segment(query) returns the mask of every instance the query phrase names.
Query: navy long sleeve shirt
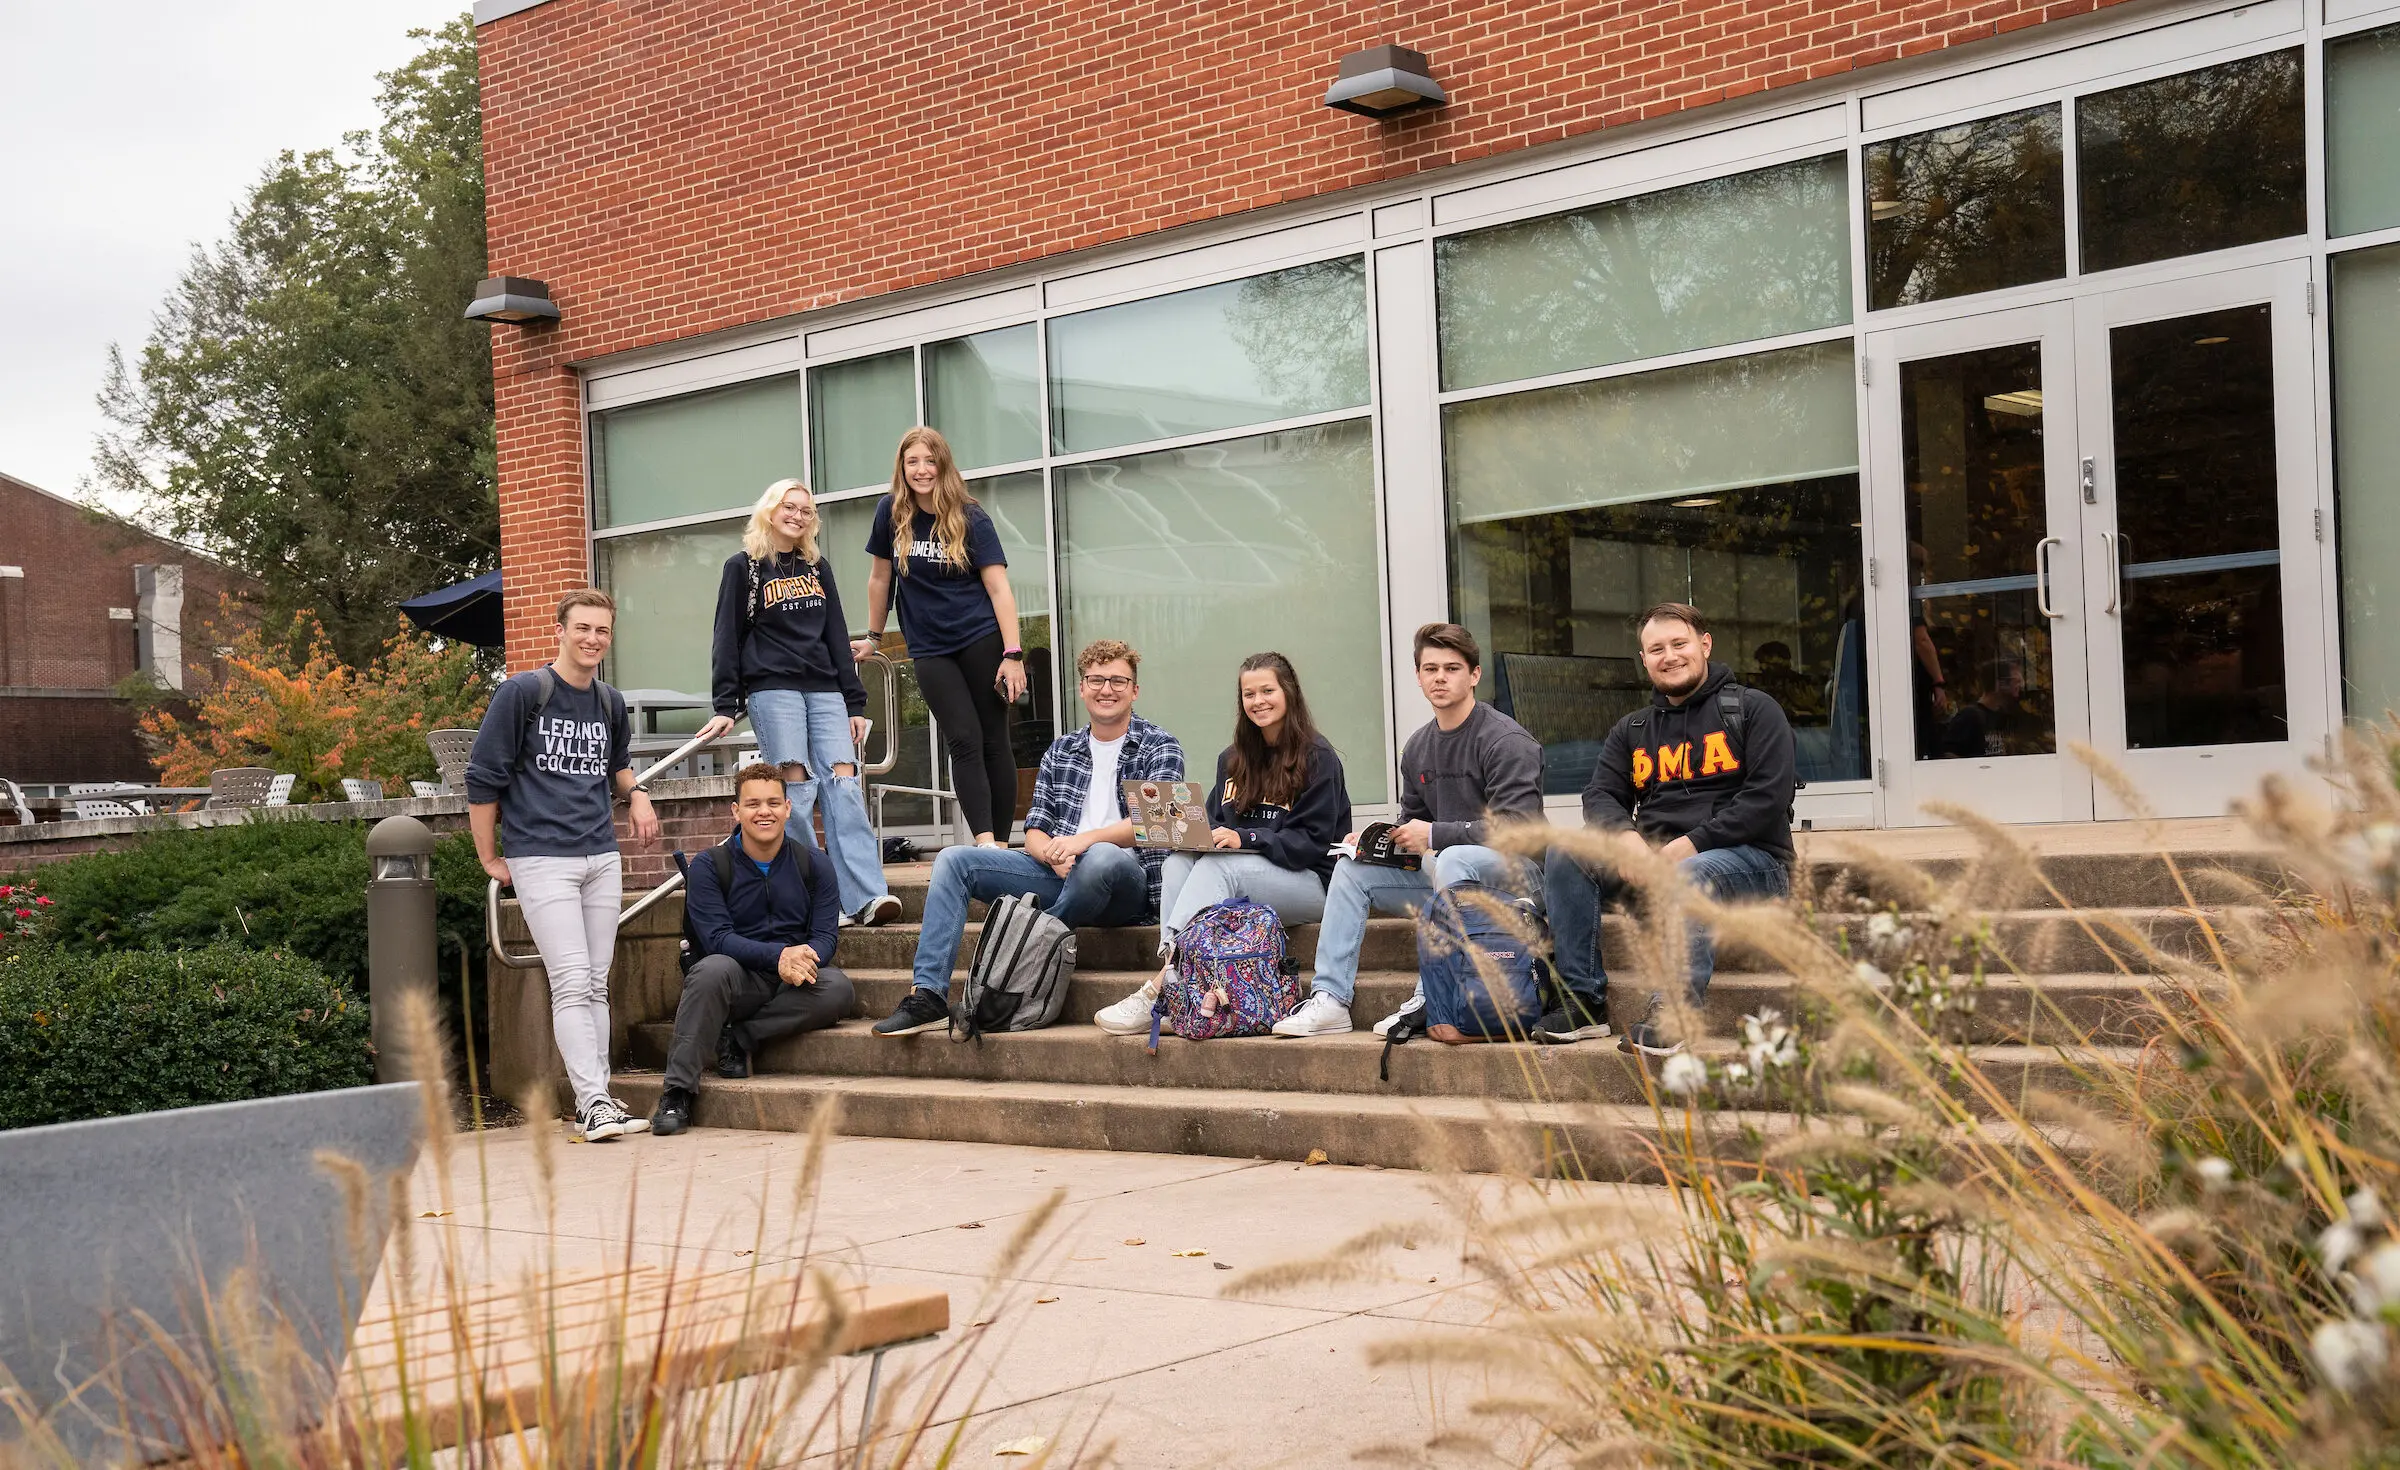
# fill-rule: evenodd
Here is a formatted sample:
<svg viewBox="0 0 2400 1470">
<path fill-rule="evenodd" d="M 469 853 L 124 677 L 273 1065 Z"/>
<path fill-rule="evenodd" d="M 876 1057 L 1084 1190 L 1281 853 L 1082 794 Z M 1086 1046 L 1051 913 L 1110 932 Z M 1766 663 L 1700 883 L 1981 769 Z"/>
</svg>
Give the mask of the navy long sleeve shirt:
<svg viewBox="0 0 2400 1470">
<path fill-rule="evenodd" d="M 799 868 L 795 841 L 787 838 L 764 874 L 737 837 L 734 841 L 732 893 L 720 892 L 714 859 L 706 850 L 692 857 L 685 901 L 694 929 L 706 954 L 728 956 L 750 970 L 773 974 L 786 947 L 805 943 L 815 950 L 820 963 L 830 963 L 836 951 L 840 909 L 834 865 L 824 854 L 812 852 L 811 873 L 804 883 Z"/>
</svg>

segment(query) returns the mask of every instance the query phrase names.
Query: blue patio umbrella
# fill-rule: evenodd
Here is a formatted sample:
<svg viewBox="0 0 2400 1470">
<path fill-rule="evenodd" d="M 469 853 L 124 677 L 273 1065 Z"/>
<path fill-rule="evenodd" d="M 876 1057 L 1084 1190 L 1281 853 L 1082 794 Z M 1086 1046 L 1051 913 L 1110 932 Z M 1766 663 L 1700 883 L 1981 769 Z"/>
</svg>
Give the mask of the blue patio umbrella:
<svg viewBox="0 0 2400 1470">
<path fill-rule="evenodd" d="M 421 629 L 446 639 L 494 649 L 505 644 L 501 572 L 495 571 L 401 602 L 400 609 Z"/>
</svg>

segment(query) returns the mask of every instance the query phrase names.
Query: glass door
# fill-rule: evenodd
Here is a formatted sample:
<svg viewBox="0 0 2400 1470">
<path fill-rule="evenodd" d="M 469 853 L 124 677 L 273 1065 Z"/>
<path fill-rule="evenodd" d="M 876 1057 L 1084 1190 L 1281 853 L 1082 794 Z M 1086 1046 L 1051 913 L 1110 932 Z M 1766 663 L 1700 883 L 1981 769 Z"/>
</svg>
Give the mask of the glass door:
<svg viewBox="0 0 2400 1470">
<path fill-rule="evenodd" d="M 2058 303 L 1876 333 L 1866 340 L 1871 473 L 1877 488 L 1871 589 L 1878 639 L 1879 775 L 1887 789 L 1888 821 L 1939 822 L 1942 806 L 1967 807 L 2009 822 L 2075 820 L 2093 815 L 2091 775 L 2069 752 L 2092 731 L 2082 584 L 2089 545 L 2081 533 L 2072 307 Z"/>
<path fill-rule="evenodd" d="M 2219 815 L 2271 770 L 2299 776 L 2332 730 L 2330 663 L 2325 634 L 2325 560 L 2315 457 L 2307 264 L 2294 262 L 2110 292 L 2078 303 L 2078 374 L 2084 438 L 2078 468 L 2087 567 L 2082 610 L 2092 630 L 2093 744 L 2152 814 Z M 2110 781 L 2095 790 L 2097 816 L 2136 815 Z"/>
</svg>

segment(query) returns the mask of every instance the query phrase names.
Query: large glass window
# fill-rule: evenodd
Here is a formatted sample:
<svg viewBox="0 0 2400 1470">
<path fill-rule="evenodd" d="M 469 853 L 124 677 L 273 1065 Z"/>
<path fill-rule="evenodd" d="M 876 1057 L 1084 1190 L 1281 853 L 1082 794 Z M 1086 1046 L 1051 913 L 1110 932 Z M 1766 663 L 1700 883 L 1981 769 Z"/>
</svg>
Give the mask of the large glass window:
<svg viewBox="0 0 2400 1470">
<path fill-rule="evenodd" d="M 596 525 L 603 528 L 747 507 L 772 481 L 799 475 L 802 455 L 797 378 L 787 376 L 597 413 L 592 438 Z"/>
<path fill-rule="evenodd" d="M 2400 709 L 2400 414 L 2393 411 L 2400 402 L 2400 245 L 2334 257 L 2331 311 L 2345 706 L 2354 720 L 2379 719 Z"/>
<path fill-rule="evenodd" d="M 1436 248 L 1442 382 L 1450 391 L 1848 323 L 1851 318 L 1845 161 L 1834 155 L 1625 199 L 1581 210 L 1442 239 Z"/>
<path fill-rule="evenodd" d="M 1368 402 L 1366 306 L 1363 259 L 1347 257 L 1053 319 L 1049 325 L 1053 448 L 1059 453 L 1074 453 L 1360 407 Z"/>
<path fill-rule="evenodd" d="M 1379 559 L 1369 424 L 1355 421 L 1062 468 L 1056 472 L 1067 649 L 1101 637 L 1123 638 L 1142 652 L 1142 712 L 1179 736 L 1193 770 L 1204 776 L 1233 733 L 1237 665 L 1248 654 L 1273 648 L 1291 657 L 1319 726 L 1342 754 L 1353 801 L 1372 804 L 1386 799 Z"/>
<path fill-rule="evenodd" d="M 2400 225 L 2400 25 L 2328 43 L 2325 55 L 2327 106 L 2327 190 L 2330 233 L 2337 236 Z"/>
<path fill-rule="evenodd" d="M 814 462 L 813 488 L 826 493 L 890 483 L 898 438 L 917 423 L 914 351 L 905 349 L 810 370 L 809 379 L 809 422 Z"/>
<path fill-rule="evenodd" d="M 929 344 L 924 349 L 926 422 L 946 435 L 962 473 L 1036 459 L 1042 454 L 1037 329 L 1031 323 Z"/>
<path fill-rule="evenodd" d="M 2307 229 L 2305 119 L 2302 52 L 2292 48 L 2080 98 L 2077 104 L 2079 192 L 2083 270 L 2099 271 L 2302 233 Z"/>
<path fill-rule="evenodd" d="M 1609 725 L 1648 698 L 1631 618 L 1650 601 L 1694 601 L 1714 622 L 1716 658 L 1782 701 L 1796 728 L 1801 776 L 1813 780 L 1862 779 L 1867 773 L 1863 590 L 1852 346 L 1840 341 L 1453 404 L 1444 409 L 1444 454 L 1453 528 L 1453 610 L 1485 643 L 1486 693 L 1545 743 L 1545 790 L 1562 794 L 1582 789 Z"/>
<path fill-rule="evenodd" d="M 2065 222 L 2060 107 L 2056 105 L 1960 124 L 1869 145 L 1865 151 L 1869 299 L 1876 310 L 2057 278 L 2065 274 Z"/>
<path fill-rule="evenodd" d="M 741 523 L 733 523 L 608 539 L 599 542 L 597 559 L 601 585 L 611 591 L 619 603 L 608 678 L 620 688 L 680 691 L 706 700 L 711 688 L 711 649 L 716 595 L 722 563 L 740 548 Z M 704 711 L 688 723 L 695 728 Z"/>
</svg>

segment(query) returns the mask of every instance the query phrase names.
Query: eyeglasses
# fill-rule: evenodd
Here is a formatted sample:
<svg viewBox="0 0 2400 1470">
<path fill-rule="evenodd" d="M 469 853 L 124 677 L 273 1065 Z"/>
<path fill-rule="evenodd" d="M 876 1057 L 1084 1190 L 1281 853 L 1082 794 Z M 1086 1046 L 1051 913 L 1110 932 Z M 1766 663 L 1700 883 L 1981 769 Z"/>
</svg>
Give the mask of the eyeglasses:
<svg viewBox="0 0 2400 1470">
<path fill-rule="evenodd" d="M 1080 680 L 1082 687 L 1087 689 L 1114 693 L 1129 690 L 1134 686 L 1134 679 L 1126 676 L 1104 676 L 1086 674 Z"/>
</svg>

